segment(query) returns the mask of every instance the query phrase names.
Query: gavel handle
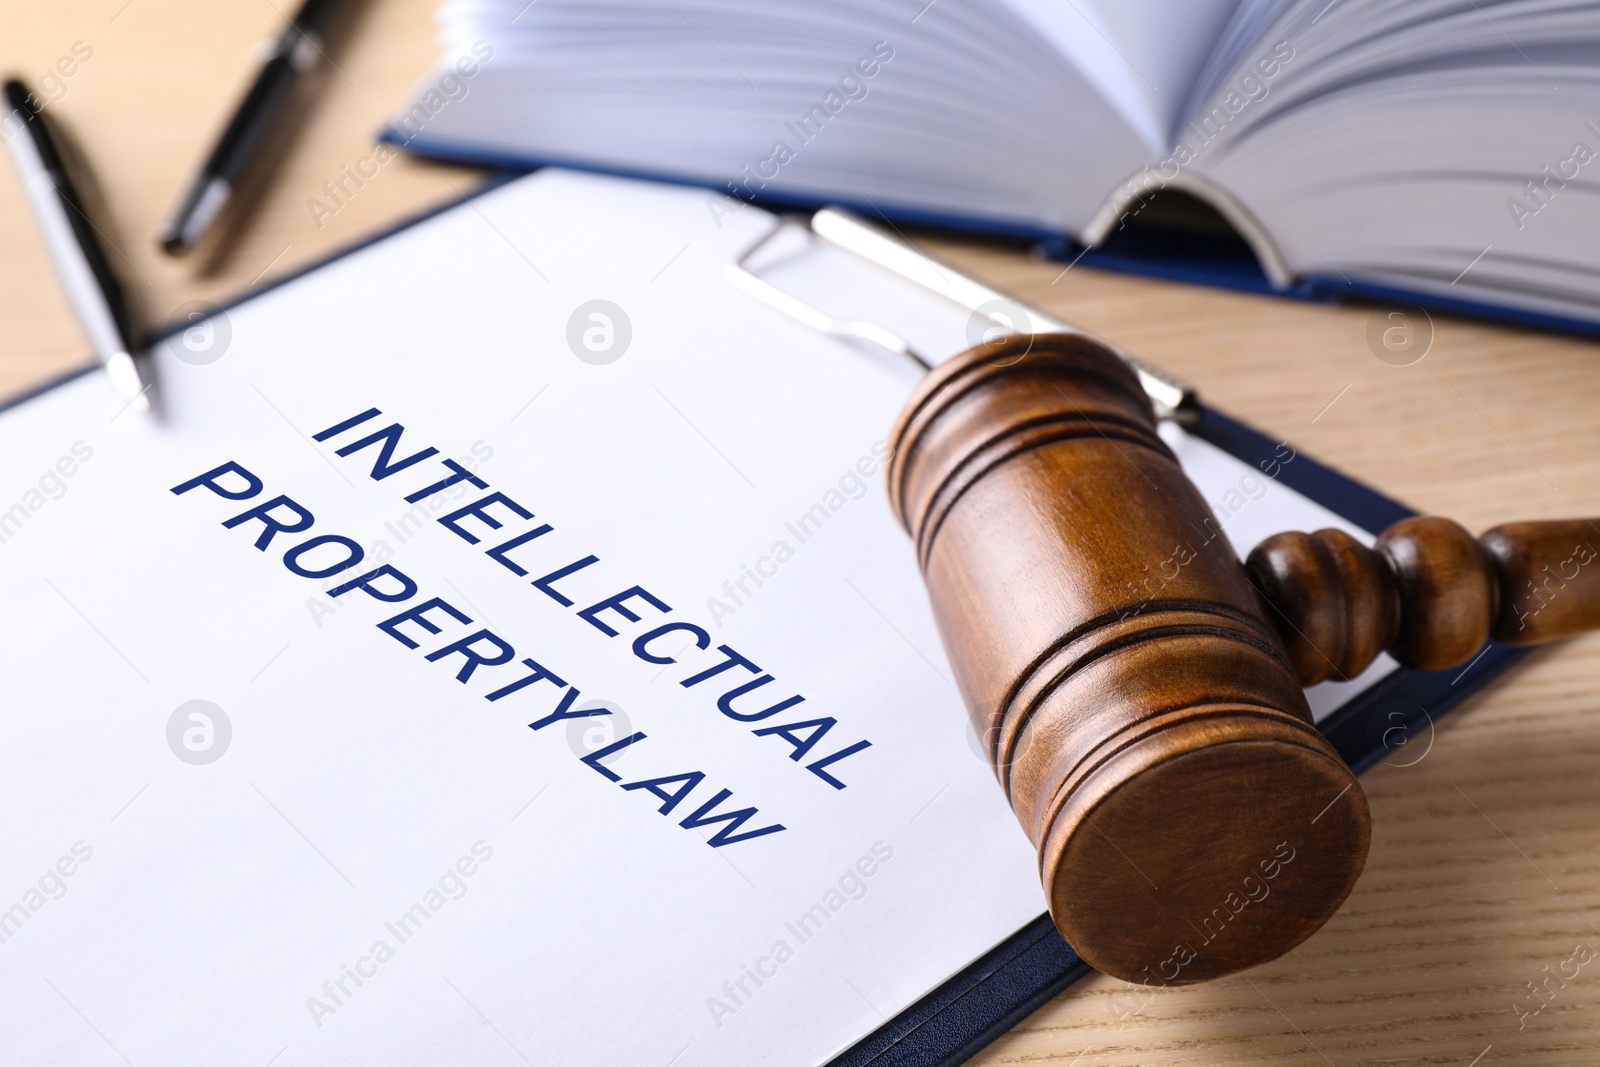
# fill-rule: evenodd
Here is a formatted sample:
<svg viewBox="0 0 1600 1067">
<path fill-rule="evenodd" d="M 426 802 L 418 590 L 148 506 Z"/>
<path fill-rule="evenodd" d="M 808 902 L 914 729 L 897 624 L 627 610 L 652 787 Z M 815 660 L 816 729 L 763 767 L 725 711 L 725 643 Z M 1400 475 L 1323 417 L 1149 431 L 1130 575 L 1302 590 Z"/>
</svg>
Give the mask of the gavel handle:
<svg viewBox="0 0 1600 1067">
<path fill-rule="evenodd" d="M 1475 540 L 1462 526 L 1440 517 L 1414 517 L 1389 526 L 1370 549 L 1338 529 L 1276 534 L 1251 551 L 1245 567 L 1283 638 L 1302 684 L 1356 677 L 1385 649 L 1404 666 L 1427 670 L 1446 669 L 1468 661 L 1490 636 L 1512 646 L 1537 644 L 1600 628 L 1600 519 L 1511 523 L 1493 528 Z"/>
</svg>

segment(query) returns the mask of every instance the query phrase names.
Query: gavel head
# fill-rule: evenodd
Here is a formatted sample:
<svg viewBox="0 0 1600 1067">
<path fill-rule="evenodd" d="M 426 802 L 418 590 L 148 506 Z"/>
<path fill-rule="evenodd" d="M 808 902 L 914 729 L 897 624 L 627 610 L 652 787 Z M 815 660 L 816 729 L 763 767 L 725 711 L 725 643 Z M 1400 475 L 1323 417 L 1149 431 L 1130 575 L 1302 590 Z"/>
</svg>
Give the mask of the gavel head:
<svg viewBox="0 0 1600 1067">
<path fill-rule="evenodd" d="M 931 371 L 911 397 L 891 433 L 890 497 L 898 518 L 912 537 L 956 682 L 1007 798 L 1038 851 L 1040 873 L 1055 923 L 1083 959 L 1117 978 L 1159 985 L 1207 980 L 1275 958 L 1311 936 L 1343 902 L 1361 871 L 1369 844 L 1371 814 L 1354 775 L 1314 726 L 1296 672 L 1233 547 L 1159 435 L 1149 401 L 1126 362 L 1088 337 L 1056 334 L 1012 337 L 971 350 Z"/>
</svg>

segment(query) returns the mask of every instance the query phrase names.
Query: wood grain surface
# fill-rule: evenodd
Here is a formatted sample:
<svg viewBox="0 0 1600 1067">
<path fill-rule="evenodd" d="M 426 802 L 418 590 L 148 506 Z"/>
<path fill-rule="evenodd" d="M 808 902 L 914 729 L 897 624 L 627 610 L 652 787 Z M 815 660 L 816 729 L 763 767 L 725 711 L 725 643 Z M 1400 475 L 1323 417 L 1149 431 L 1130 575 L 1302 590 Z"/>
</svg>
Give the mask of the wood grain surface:
<svg viewBox="0 0 1600 1067">
<path fill-rule="evenodd" d="M 1077 984 L 977 1057 L 979 1064 L 1126 1065 L 1550 1065 L 1594 1063 L 1600 1044 L 1600 957 L 1600 905 L 1600 639 L 1586 637 L 1540 652 L 1363 778 L 1375 822 L 1367 871 L 1344 907 L 1319 934 L 1277 962 L 1215 983 L 1140 996 L 1134 987 L 1100 976 Z M 1205 399 L 1421 510 L 1454 518 L 1473 531 L 1516 520 L 1600 514 L 1600 346 L 1435 316 L 1426 357 L 1406 367 L 1381 362 L 1367 342 L 1373 308 L 1315 306 L 1119 276 L 1035 260 L 1014 248 L 928 239 L 925 245 L 995 284 L 1198 384 Z M 152 235 L 251 73 L 252 46 L 280 26 L 285 5 L 265 0 L 6 0 L 0 7 L 0 67 L 36 81 L 80 40 L 94 49 L 49 108 L 79 136 L 110 203 L 109 228 L 131 290 L 158 320 L 188 300 L 237 294 L 471 188 L 474 171 L 395 159 L 320 228 L 306 204 L 329 178 L 372 151 L 374 132 L 434 59 L 433 0 L 373 0 L 368 6 L 234 253 L 209 276 L 160 256 Z M 85 361 L 87 351 L 55 282 L 9 166 L 0 168 L 0 392 L 9 394 Z"/>
</svg>

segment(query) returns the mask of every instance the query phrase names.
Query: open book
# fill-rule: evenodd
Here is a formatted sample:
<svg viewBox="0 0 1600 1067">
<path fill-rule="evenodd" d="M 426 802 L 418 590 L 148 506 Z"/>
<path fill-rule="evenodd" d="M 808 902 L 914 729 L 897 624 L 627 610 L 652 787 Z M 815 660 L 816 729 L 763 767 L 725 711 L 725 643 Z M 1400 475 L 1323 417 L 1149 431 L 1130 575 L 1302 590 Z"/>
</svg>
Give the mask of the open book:
<svg viewBox="0 0 1600 1067">
<path fill-rule="evenodd" d="M 1162 189 L 1178 189 L 1210 203 L 1249 244 L 1271 284 L 1420 292 L 1441 305 L 1481 304 L 1568 320 L 1600 319 L 1600 30 L 1600 5 L 1519 0 L 911 0 L 795 5 L 766 0 L 627 0 L 599 5 L 568 0 L 447 0 L 439 14 L 448 57 L 394 122 L 388 138 L 425 154 L 524 165 L 554 163 L 693 182 L 743 198 L 853 205 L 871 214 L 1102 244 Z"/>
</svg>

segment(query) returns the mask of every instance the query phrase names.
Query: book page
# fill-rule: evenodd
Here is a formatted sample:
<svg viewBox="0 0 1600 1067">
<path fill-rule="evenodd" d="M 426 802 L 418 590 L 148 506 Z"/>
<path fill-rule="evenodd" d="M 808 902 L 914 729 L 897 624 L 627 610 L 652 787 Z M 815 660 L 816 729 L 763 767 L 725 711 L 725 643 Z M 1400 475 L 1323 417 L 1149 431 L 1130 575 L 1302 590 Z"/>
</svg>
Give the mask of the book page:
<svg viewBox="0 0 1600 1067">
<path fill-rule="evenodd" d="M 1600 23 L 1591 9 L 1524 0 L 1497 5 L 1492 21 L 1477 6 L 1440 0 L 1330 4 L 1325 0 L 1256 2 L 1251 34 L 1242 19 L 1231 34 L 1230 61 L 1215 64 L 1165 176 L 1181 165 L 1184 175 L 1223 190 L 1257 226 L 1242 228 L 1264 259 L 1278 259 L 1283 283 L 1292 277 L 1386 289 L 1392 301 L 1411 291 L 1418 301 L 1528 312 L 1582 322 L 1593 320 L 1600 293 L 1593 257 L 1600 213 L 1591 164 L 1600 141 L 1593 108 L 1600 82 L 1593 58 L 1600 46 Z"/>
<path fill-rule="evenodd" d="M 1011 6 L 1033 24 L 1053 45 L 1069 56 L 1144 138 L 1153 157 L 1168 149 L 1190 89 L 1237 5 L 1237 0 L 1083 0 L 1065 5 L 1044 0 L 1008 0 Z"/>
<path fill-rule="evenodd" d="M 1130 120 L 1122 106 L 1147 110 L 1120 57 L 1089 24 L 1068 28 L 1069 44 L 1089 49 L 1080 57 L 1003 0 L 909 0 L 803 8 L 775 0 L 687 0 L 671 5 L 635 0 L 600 5 L 579 0 L 448 0 L 438 12 L 443 57 L 392 119 L 385 138 L 415 153 L 525 168 L 553 165 L 697 184 L 742 198 L 815 205 L 843 203 L 891 216 L 990 229 L 1037 238 L 1080 233 L 1114 184 L 1156 158 L 1164 141 L 1144 119 Z M 1122 91 L 1097 84 L 1089 70 L 1128 82 Z"/>
<path fill-rule="evenodd" d="M 228 310 L 159 348 L 165 420 L 136 419 L 91 372 L 0 415 L 7 470 L 0 549 L 7 702 L 0 748 L 0 797 L 16 818 L 0 852 L 0 1007 L 7 1063 L 822 1064 L 1044 910 L 1033 854 L 981 756 L 950 678 L 907 540 L 891 519 L 881 486 L 885 435 L 916 369 L 814 333 L 725 285 L 722 268 L 771 225 L 755 208 L 717 218 L 700 192 L 547 171 L 495 190 Z M 1212 461 L 1208 499 L 1250 469 Z M 947 308 L 934 334 L 961 337 L 966 318 Z M 836 295 L 855 281 L 830 271 Z"/>
</svg>

